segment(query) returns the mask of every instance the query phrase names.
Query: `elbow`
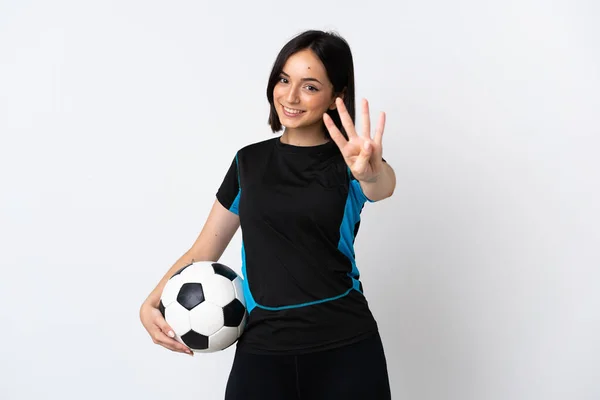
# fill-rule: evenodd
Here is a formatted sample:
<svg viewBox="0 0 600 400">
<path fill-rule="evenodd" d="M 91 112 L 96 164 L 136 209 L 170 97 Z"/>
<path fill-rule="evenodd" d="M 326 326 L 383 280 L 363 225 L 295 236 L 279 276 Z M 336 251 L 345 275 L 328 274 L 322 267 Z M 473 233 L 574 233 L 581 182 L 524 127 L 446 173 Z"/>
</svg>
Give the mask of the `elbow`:
<svg viewBox="0 0 600 400">
<path fill-rule="evenodd" d="M 382 199 L 386 199 L 392 197 L 392 196 L 394 192 L 394 188 L 391 189 L 391 190 L 384 194 L 384 197 L 383 195 Z"/>
</svg>

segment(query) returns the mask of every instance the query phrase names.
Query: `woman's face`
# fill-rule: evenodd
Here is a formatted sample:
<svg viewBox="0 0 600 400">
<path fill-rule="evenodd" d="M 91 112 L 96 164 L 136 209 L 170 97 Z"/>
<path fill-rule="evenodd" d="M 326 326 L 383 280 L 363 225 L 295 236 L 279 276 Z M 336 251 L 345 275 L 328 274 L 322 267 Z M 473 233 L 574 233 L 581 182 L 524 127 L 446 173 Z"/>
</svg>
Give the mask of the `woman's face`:
<svg viewBox="0 0 600 400">
<path fill-rule="evenodd" d="M 335 108 L 335 100 L 332 85 L 327 76 L 325 68 L 319 58 L 309 48 L 298 52 L 289 57 L 285 64 L 273 91 L 274 106 L 282 125 L 288 129 L 307 128 L 321 126 L 323 114 L 330 108 Z"/>
</svg>

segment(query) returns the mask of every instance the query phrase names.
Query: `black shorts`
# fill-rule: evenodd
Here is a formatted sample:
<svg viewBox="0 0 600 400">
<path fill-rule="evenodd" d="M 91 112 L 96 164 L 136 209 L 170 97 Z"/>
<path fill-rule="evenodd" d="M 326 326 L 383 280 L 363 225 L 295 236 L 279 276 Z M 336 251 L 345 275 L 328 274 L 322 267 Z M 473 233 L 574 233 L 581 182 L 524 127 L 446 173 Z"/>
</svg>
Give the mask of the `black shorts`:
<svg viewBox="0 0 600 400">
<path fill-rule="evenodd" d="M 379 400 L 390 400 L 391 395 L 386 361 L 379 333 L 353 344 L 329 350 L 299 355 L 262 355 L 246 353 L 237 349 L 226 389 L 225 400 Z"/>
</svg>

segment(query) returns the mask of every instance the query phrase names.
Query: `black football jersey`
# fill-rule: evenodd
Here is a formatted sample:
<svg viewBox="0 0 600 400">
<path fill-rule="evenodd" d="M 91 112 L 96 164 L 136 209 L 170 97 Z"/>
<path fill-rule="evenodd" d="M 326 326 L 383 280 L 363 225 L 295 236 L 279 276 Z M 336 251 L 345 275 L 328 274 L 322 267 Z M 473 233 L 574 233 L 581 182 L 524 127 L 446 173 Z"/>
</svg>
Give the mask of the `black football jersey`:
<svg viewBox="0 0 600 400">
<path fill-rule="evenodd" d="M 354 243 L 360 224 L 360 215 L 365 203 L 371 201 L 365 196 L 359 183 L 352 175 L 335 143 L 331 141 L 323 145 L 303 147 L 283 143 L 279 137 L 248 145 L 237 152 L 215 196 L 223 206 L 239 216 L 242 233 L 242 247 L 241 251 L 244 294 L 249 315 L 245 331 L 238 341 L 238 346 L 247 351 L 264 354 L 299 353 L 328 349 L 355 342 L 377 331 L 377 326 L 364 295 L 354 251 Z"/>
</svg>

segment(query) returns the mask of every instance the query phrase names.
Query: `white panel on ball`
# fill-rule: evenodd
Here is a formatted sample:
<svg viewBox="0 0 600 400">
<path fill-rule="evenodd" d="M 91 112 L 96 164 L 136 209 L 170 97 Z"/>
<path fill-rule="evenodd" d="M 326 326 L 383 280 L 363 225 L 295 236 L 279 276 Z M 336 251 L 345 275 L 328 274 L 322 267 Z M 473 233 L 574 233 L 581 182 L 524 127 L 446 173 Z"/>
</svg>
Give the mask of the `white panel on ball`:
<svg viewBox="0 0 600 400">
<path fill-rule="evenodd" d="M 221 307 L 223 307 L 230 303 L 235 297 L 235 290 L 231 281 L 220 275 L 213 275 L 206 278 L 202 281 L 205 301 L 212 303 Z"/>
<path fill-rule="evenodd" d="M 189 311 L 182 306 L 178 302 L 174 302 L 165 308 L 165 318 L 168 323 L 174 331 L 177 336 L 181 336 L 190 331 L 191 327 L 190 320 Z"/>
<path fill-rule="evenodd" d="M 184 282 L 201 282 L 206 278 L 214 275 L 214 271 L 211 265 L 211 262 L 196 262 L 183 270 L 180 275 L 181 275 Z"/>
<path fill-rule="evenodd" d="M 223 326 L 219 331 L 209 337 L 209 347 L 212 349 L 224 349 L 233 344 L 237 340 L 238 336 L 238 327 L 227 327 Z"/>
<path fill-rule="evenodd" d="M 246 304 L 243 289 L 243 282 L 242 278 L 239 276 L 234 279 L 233 284 L 235 291 L 236 296 L 244 305 L 245 306 Z"/>
<path fill-rule="evenodd" d="M 219 330 L 224 324 L 224 317 L 222 308 L 206 301 L 204 301 L 189 312 L 189 319 L 191 324 L 191 328 L 196 332 L 206 336 L 210 336 Z"/>
</svg>

